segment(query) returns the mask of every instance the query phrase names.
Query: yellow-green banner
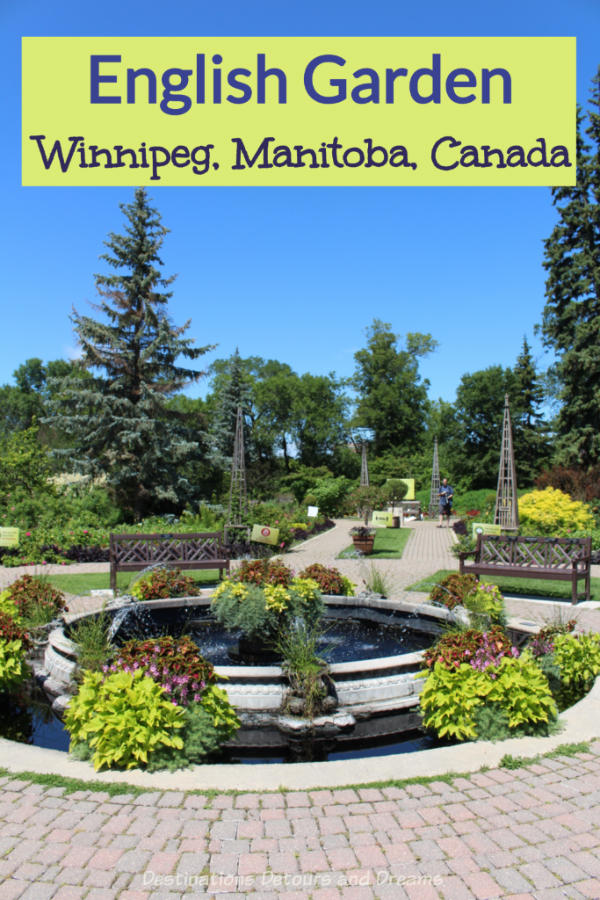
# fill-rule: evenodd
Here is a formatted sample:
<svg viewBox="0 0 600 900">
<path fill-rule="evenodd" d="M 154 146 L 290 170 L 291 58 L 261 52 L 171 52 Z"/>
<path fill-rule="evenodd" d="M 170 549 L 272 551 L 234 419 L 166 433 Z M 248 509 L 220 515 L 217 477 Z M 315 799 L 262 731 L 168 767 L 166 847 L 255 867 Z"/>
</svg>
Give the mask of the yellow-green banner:
<svg viewBox="0 0 600 900">
<path fill-rule="evenodd" d="M 251 534 L 251 541 L 273 545 L 277 544 L 279 536 L 279 529 L 257 524 L 254 523 Z"/>
<path fill-rule="evenodd" d="M 19 542 L 19 528 L 9 527 L 0 528 L 0 546 L 7 547 L 18 546 Z"/>
<path fill-rule="evenodd" d="M 472 527 L 472 534 L 474 538 L 479 534 L 483 534 L 500 535 L 502 531 L 500 524 L 480 523 L 473 522 Z"/>
<path fill-rule="evenodd" d="M 376 527 L 391 527 L 393 523 L 393 518 L 392 514 L 387 511 L 378 511 L 374 510 L 372 514 L 372 525 Z"/>
<path fill-rule="evenodd" d="M 575 38 L 558 37 L 24 37 L 22 47 L 22 179 L 24 185 L 373 186 L 420 185 L 571 185 L 575 183 Z"/>
</svg>

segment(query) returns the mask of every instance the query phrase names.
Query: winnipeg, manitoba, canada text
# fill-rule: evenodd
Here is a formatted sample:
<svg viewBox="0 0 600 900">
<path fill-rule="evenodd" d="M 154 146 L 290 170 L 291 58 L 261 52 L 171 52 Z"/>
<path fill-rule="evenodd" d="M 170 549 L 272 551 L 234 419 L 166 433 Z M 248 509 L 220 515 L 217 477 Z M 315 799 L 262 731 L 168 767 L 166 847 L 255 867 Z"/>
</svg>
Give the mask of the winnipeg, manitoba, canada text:
<svg viewBox="0 0 600 900">
<path fill-rule="evenodd" d="M 364 138 L 355 145 L 346 146 L 336 137 L 322 141 L 316 146 L 278 143 L 274 135 L 250 142 L 240 137 L 232 137 L 227 162 L 231 171 L 287 169 L 328 169 L 383 168 L 416 170 L 419 165 L 431 165 L 435 170 L 451 173 L 464 168 L 488 169 L 543 168 L 573 168 L 566 145 L 552 145 L 543 137 L 539 137 L 527 147 L 515 142 L 502 147 L 484 143 L 474 144 L 453 135 L 444 135 L 435 140 L 424 159 L 417 160 L 404 143 L 383 146 L 373 138 Z M 190 168 L 194 175 L 201 176 L 218 171 L 226 154 L 212 143 L 204 143 L 191 147 L 183 144 L 170 147 L 141 141 L 138 147 L 128 147 L 118 144 L 106 148 L 89 142 L 81 135 L 52 139 L 43 134 L 29 134 L 29 139 L 35 143 L 44 169 L 66 173 L 75 169 L 150 169 L 150 181 L 159 181 L 169 173 L 167 167 L 178 169 Z"/>
</svg>

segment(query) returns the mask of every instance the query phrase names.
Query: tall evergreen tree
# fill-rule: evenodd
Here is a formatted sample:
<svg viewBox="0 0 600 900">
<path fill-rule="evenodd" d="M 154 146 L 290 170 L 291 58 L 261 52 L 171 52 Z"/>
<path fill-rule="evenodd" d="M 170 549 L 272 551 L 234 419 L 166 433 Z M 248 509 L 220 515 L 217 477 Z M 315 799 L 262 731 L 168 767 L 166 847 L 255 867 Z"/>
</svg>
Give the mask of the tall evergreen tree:
<svg viewBox="0 0 600 900">
<path fill-rule="evenodd" d="M 553 188 L 553 201 L 558 210 L 559 221 L 545 242 L 546 304 L 543 311 L 542 332 L 547 346 L 553 349 L 557 357 L 556 370 L 560 386 L 560 408 L 557 421 L 559 461 L 589 467 L 600 461 L 600 114 L 600 68 L 593 82 L 587 129 L 583 132 L 590 139 L 587 143 L 582 133 L 583 115 L 578 111 L 577 170 L 576 186 Z"/>
<path fill-rule="evenodd" d="M 540 407 L 544 399 L 544 390 L 531 353 L 531 348 L 525 336 L 522 347 L 513 370 L 513 378 L 514 384 L 510 399 L 511 416 L 513 428 L 513 443 L 518 483 L 520 487 L 531 485 L 535 477 L 549 460 L 550 452 L 550 442 L 548 436 L 548 428 L 540 411 Z"/>
<path fill-rule="evenodd" d="M 105 243 L 109 251 L 101 256 L 115 273 L 95 276 L 98 293 L 104 299 L 93 307 L 101 314 L 99 319 L 83 316 L 74 309 L 72 318 L 81 350 L 80 365 L 94 376 L 86 381 L 67 377 L 61 384 L 61 394 L 51 402 L 51 422 L 74 438 L 71 454 L 87 471 L 105 473 L 121 510 L 138 518 L 154 510 L 182 507 L 193 491 L 181 468 L 198 449 L 184 418 L 167 401 L 203 373 L 178 364 L 180 356 L 193 361 L 213 347 L 194 347 L 192 340 L 183 336 L 191 323 L 176 328 L 169 319 L 167 309 L 171 293 L 165 290 L 174 279 L 162 277 L 159 252 L 167 230 L 161 223 L 160 214 L 150 206 L 145 190 L 137 189 L 132 203 L 120 205 L 127 221 L 124 234 L 111 233 Z"/>
<path fill-rule="evenodd" d="M 400 449 L 408 451 L 416 447 L 424 431 L 428 400 L 427 395 L 428 381 L 421 379 L 418 368 L 418 359 L 435 349 L 437 343 L 429 334 L 407 333 L 405 348 L 398 347 L 398 338 L 391 330 L 391 325 L 376 319 L 367 330 L 367 347 L 355 353 L 357 368 L 352 382 L 359 395 L 356 416 L 356 425 L 372 429 L 374 434 L 373 444 L 374 456 L 389 450 Z"/>
<path fill-rule="evenodd" d="M 242 408 L 244 418 L 250 414 L 252 406 L 250 379 L 241 359 L 237 348 L 229 360 L 225 360 L 220 372 L 220 376 L 212 420 L 211 432 L 214 446 L 222 465 L 230 465 L 233 453 L 238 406 Z M 244 448 L 250 448 L 250 435 L 248 426 L 245 420 L 244 435 Z"/>
</svg>

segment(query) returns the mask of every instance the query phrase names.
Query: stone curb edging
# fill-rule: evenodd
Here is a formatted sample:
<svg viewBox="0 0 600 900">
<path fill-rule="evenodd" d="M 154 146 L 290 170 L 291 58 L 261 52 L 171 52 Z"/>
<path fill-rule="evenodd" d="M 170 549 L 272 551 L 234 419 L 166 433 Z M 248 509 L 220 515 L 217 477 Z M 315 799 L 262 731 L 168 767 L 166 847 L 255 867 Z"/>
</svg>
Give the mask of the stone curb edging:
<svg viewBox="0 0 600 900">
<path fill-rule="evenodd" d="M 175 772 L 148 773 L 140 770 L 95 772 L 90 763 L 76 760 L 61 751 L 40 748 L 0 739 L 0 765 L 11 773 L 31 772 L 97 782 L 130 784 L 150 790 L 198 791 L 264 791 L 297 790 L 346 786 L 445 774 L 475 772 L 483 766 L 497 767 L 504 755 L 531 757 L 549 752 L 563 744 L 595 740 L 600 732 L 600 677 L 589 694 L 559 717 L 564 729 L 558 734 L 546 737 L 513 738 L 499 742 L 471 742 L 453 746 L 382 757 L 323 762 L 244 766 L 219 764 L 193 767 Z"/>
</svg>

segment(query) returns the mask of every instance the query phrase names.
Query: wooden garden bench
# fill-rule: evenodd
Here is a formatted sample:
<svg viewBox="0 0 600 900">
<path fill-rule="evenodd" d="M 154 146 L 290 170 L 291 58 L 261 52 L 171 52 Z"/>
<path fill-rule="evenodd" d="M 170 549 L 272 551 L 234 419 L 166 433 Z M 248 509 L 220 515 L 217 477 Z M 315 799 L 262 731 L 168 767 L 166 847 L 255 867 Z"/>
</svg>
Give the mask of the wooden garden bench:
<svg viewBox="0 0 600 900">
<path fill-rule="evenodd" d="M 460 574 L 471 573 L 476 575 L 505 576 L 570 581 L 572 586 L 572 604 L 577 603 L 577 584 L 579 579 L 585 579 L 585 599 L 590 600 L 591 538 L 550 538 L 479 534 L 473 563 L 465 563 L 467 553 L 460 553 Z"/>
<path fill-rule="evenodd" d="M 141 571 L 149 566 L 163 563 L 168 567 L 176 567 L 182 569 L 218 569 L 220 580 L 224 571 L 229 572 L 230 563 L 220 532 L 205 532 L 207 533 L 139 534 L 123 534 L 111 533 L 109 550 L 110 568 L 110 587 L 116 593 L 117 571 Z"/>
</svg>

